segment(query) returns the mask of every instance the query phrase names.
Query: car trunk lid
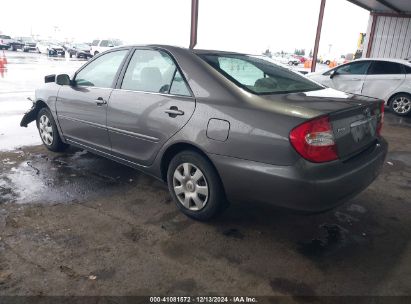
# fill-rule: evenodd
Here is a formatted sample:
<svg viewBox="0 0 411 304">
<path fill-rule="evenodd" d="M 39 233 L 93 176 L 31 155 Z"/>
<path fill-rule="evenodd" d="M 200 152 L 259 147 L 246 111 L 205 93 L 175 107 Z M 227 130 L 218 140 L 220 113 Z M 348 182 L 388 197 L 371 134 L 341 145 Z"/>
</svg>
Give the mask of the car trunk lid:
<svg viewBox="0 0 411 304">
<path fill-rule="evenodd" d="M 328 115 L 333 132 L 339 158 L 343 160 L 351 157 L 366 149 L 375 142 L 378 136 L 377 128 L 381 114 L 381 105 L 383 102 L 376 99 L 364 96 L 345 93 L 331 89 L 326 89 L 315 91 L 285 94 L 283 95 L 267 95 L 263 97 L 265 100 L 276 101 L 280 102 L 280 108 L 286 108 L 289 115 L 298 116 L 307 120 L 322 116 Z"/>
<path fill-rule="evenodd" d="M 377 130 L 380 118 L 381 101 L 356 106 L 340 111 L 329 113 L 330 120 L 332 127 L 339 157 L 344 160 L 351 157 L 364 150 L 374 143 L 378 136 Z"/>
</svg>

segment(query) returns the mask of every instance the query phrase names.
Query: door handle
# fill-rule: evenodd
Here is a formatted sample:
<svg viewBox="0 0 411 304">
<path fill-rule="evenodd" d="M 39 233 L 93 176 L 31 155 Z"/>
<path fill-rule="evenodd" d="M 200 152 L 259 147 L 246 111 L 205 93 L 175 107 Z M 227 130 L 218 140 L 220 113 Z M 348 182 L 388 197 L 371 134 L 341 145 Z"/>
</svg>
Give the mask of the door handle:
<svg viewBox="0 0 411 304">
<path fill-rule="evenodd" d="M 103 97 L 98 97 L 95 101 L 97 105 L 97 106 L 101 106 L 108 103 L 107 102 L 107 101 L 102 98 Z"/>
<path fill-rule="evenodd" d="M 362 80 L 361 78 L 352 78 L 353 81 L 357 81 Z"/>
<path fill-rule="evenodd" d="M 165 114 L 166 112 L 169 116 L 174 118 L 175 117 L 179 115 L 184 115 L 184 111 L 180 110 L 175 106 L 171 106 L 170 109 L 165 110 Z"/>
</svg>

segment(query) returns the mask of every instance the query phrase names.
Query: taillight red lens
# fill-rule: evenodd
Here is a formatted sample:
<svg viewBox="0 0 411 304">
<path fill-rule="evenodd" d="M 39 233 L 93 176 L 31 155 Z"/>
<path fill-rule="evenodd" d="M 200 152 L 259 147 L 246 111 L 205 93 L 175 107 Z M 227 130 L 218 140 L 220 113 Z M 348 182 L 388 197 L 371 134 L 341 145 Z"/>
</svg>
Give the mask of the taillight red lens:
<svg viewBox="0 0 411 304">
<path fill-rule="evenodd" d="M 304 158 L 312 162 L 317 162 L 317 163 L 330 161 L 338 159 L 337 151 L 334 139 L 332 128 L 328 116 L 325 116 L 305 122 L 292 130 L 289 137 L 292 145 L 299 154 Z"/>
<path fill-rule="evenodd" d="M 377 124 L 377 135 L 380 136 L 381 136 L 382 129 L 384 121 L 384 116 L 385 104 L 383 101 L 380 106 L 380 111 Z"/>
</svg>

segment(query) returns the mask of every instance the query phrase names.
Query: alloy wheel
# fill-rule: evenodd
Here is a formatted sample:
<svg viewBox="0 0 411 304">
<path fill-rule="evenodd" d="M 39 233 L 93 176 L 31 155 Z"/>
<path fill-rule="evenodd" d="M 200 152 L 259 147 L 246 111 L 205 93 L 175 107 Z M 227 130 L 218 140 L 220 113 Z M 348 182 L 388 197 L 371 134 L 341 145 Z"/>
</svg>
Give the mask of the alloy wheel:
<svg viewBox="0 0 411 304">
<path fill-rule="evenodd" d="M 51 123 L 49 119 L 46 115 L 42 115 L 40 118 L 39 123 L 39 127 L 40 135 L 44 143 L 49 146 L 52 145 L 53 141 L 53 129 Z"/>
<path fill-rule="evenodd" d="M 185 162 L 179 165 L 175 170 L 173 176 L 173 187 L 175 194 L 182 205 L 186 208 L 193 211 L 198 211 L 204 208 L 207 203 L 209 195 L 209 189 L 207 181 L 202 171 L 196 166 L 190 163 Z"/>
<path fill-rule="evenodd" d="M 404 97 L 402 96 L 397 98 L 393 101 L 392 108 L 396 113 L 401 114 L 405 114 L 411 111 L 411 100 L 406 97 Z"/>
</svg>

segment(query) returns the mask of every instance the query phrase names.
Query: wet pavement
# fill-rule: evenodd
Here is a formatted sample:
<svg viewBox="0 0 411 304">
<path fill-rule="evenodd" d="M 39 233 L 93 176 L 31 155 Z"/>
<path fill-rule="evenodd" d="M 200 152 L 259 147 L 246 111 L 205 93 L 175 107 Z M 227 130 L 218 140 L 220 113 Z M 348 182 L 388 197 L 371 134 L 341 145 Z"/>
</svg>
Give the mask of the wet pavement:
<svg viewBox="0 0 411 304">
<path fill-rule="evenodd" d="M 385 118 L 384 135 L 390 143 L 390 150 L 381 175 L 367 190 L 338 208 L 324 213 L 312 215 L 294 213 L 255 203 L 234 203 L 220 218 L 208 223 L 200 223 L 189 219 L 179 212 L 172 202 L 164 184 L 132 169 L 81 150 L 72 148 L 64 153 L 52 153 L 39 145 L 24 146 L 26 139 L 11 141 L 12 147 L 7 145 L 10 137 L 1 140 L 0 162 L 0 295 L 222 295 L 291 295 L 295 296 L 348 295 L 411 295 L 411 118 L 400 118 L 388 113 Z M 19 84 L 4 85 L 4 80 L 14 73 L 10 63 L 8 72 L 0 82 L 0 102 L 17 103 L 6 108 L 6 113 L 0 108 L 0 133 L 11 134 L 9 129 L 3 131 L 3 118 L 21 117 L 25 94 Z M 49 63 L 47 58 L 34 54 L 30 54 L 34 59 L 28 61 L 34 74 L 45 76 L 36 67 L 73 68 L 82 63 L 65 60 Z M 35 128 L 25 129 L 14 126 L 16 134 L 33 133 L 31 144 L 39 142 Z M 35 76 L 31 76 L 28 92 L 34 88 Z"/>
</svg>

